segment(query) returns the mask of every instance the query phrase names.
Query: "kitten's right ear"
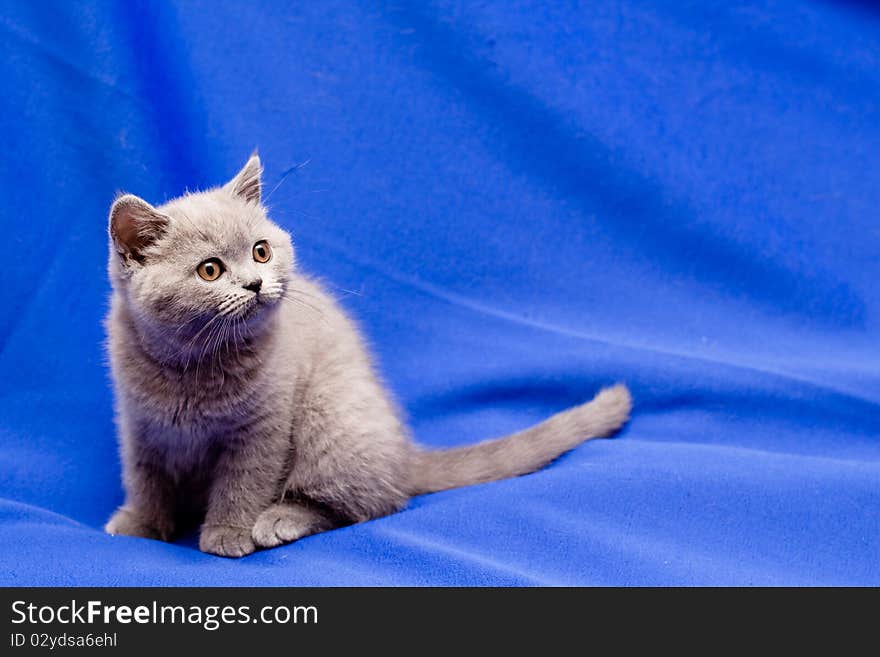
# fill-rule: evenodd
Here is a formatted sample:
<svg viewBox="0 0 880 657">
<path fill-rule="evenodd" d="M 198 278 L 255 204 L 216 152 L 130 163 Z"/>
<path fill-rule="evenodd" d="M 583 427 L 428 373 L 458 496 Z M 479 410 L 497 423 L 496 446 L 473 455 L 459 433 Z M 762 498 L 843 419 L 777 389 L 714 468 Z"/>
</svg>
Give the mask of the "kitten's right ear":
<svg viewBox="0 0 880 657">
<path fill-rule="evenodd" d="M 261 200 L 261 178 L 263 170 L 260 159 L 256 151 L 254 151 L 245 165 L 232 180 L 227 183 L 223 188 L 246 201 L 259 204 Z"/>
<path fill-rule="evenodd" d="M 116 199 L 110 210 L 109 225 L 110 235 L 116 250 L 125 261 L 133 260 L 139 262 L 143 262 L 143 251 L 163 235 L 167 228 L 168 218 L 159 212 L 148 203 L 136 196 L 129 194 L 124 194 Z"/>
</svg>

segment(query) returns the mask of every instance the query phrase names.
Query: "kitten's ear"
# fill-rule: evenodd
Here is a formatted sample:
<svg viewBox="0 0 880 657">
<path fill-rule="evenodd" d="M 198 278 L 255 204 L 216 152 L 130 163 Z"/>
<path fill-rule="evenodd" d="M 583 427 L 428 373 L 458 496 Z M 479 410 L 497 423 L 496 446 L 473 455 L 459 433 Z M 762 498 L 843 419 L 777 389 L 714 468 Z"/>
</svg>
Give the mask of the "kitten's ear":
<svg viewBox="0 0 880 657">
<path fill-rule="evenodd" d="M 136 196 L 129 194 L 125 194 L 116 199 L 110 210 L 109 227 L 111 238 L 118 253 L 126 260 L 143 261 L 143 251 L 161 237 L 167 229 L 168 218 L 159 212 L 148 203 Z"/>
<path fill-rule="evenodd" d="M 263 169 L 258 155 L 255 151 L 241 170 L 231 181 L 224 185 L 224 189 L 248 202 L 260 203 L 261 197 L 261 177 Z"/>
</svg>

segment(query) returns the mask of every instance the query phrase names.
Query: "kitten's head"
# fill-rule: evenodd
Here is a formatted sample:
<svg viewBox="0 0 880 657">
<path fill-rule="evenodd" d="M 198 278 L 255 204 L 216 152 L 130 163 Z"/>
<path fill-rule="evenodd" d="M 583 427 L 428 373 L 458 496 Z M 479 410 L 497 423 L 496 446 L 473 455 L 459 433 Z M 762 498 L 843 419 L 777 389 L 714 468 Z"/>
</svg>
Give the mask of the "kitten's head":
<svg viewBox="0 0 880 657">
<path fill-rule="evenodd" d="M 294 254 L 289 235 L 268 219 L 261 203 L 261 162 L 255 153 L 240 172 L 224 186 L 203 192 L 186 195 L 155 208 L 141 198 L 128 194 L 118 197 L 110 210 L 110 277 L 114 286 L 124 297 L 134 319 L 174 341 L 188 339 L 211 323 L 229 328 L 255 328 L 270 316 L 281 299 L 294 265 Z"/>
</svg>

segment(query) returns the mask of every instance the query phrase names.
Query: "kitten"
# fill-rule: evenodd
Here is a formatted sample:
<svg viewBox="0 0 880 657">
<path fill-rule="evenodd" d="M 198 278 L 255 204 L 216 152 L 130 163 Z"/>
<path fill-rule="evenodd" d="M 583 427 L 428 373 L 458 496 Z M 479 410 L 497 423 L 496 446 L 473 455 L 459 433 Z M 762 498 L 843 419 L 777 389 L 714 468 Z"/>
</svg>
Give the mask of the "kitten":
<svg viewBox="0 0 880 657">
<path fill-rule="evenodd" d="M 183 196 L 157 208 L 130 194 L 118 197 L 111 207 L 109 275 L 114 289 L 107 322 L 126 500 L 105 526 L 108 533 L 168 540 L 180 531 L 201 521 L 200 550 L 222 556 L 238 557 L 333 528 L 387 515 L 403 508 L 411 496 L 520 475 L 537 470 L 590 437 L 609 436 L 626 422 L 632 402 L 623 384 L 602 390 L 591 402 L 560 413 L 538 425 L 507 437 L 457 449 L 426 451 L 413 444 L 389 396 L 380 383 L 358 331 L 334 300 L 298 269 L 289 235 L 268 219 L 261 203 L 261 162 L 255 153 L 235 178 L 222 187 Z"/>
</svg>

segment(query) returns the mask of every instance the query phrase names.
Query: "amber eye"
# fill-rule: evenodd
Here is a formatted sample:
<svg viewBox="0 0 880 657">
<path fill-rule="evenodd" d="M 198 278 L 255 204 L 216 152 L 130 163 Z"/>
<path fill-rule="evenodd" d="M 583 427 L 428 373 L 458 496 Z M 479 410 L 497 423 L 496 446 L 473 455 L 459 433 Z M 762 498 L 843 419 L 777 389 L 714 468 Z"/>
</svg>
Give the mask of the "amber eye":
<svg viewBox="0 0 880 657">
<path fill-rule="evenodd" d="M 260 263 L 266 263 L 271 259 L 272 255 L 271 249 L 267 241 L 261 240 L 255 244 L 252 251 L 254 260 Z"/>
<path fill-rule="evenodd" d="M 197 271 L 198 275 L 203 279 L 210 282 L 218 279 L 225 269 L 222 264 L 217 258 L 212 258 L 203 262 L 198 266 Z"/>
</svg>

